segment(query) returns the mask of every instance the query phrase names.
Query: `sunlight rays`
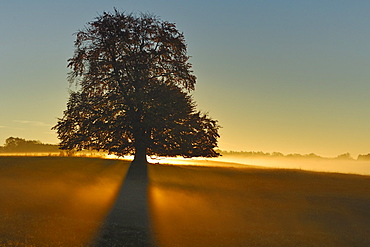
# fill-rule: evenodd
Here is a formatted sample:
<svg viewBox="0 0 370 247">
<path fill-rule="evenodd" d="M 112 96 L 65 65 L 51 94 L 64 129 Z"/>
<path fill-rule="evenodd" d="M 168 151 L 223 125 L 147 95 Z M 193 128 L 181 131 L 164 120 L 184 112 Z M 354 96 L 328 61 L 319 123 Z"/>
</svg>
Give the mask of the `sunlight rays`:
<svg viewBox="0 0 370 247">
<path fill-rule="evenodd" d="M 101 159 L 71 158 L 67 160 L 63 158 L 37 157 L 0 157 L 0 184 L 2 189 L 0 193 L 0 214 L 4 216 L 0 218 L 0 233 L 2 233 L 0 244 L 9 245 L 19 243 L 38 246 L 50 245 L 79 246 L 89 243 L 100 229 L 101 224 L 113 205 L 127 169 L 127 164 L 122 165 L 119 161 L 108 161 Z"/>
</svg>

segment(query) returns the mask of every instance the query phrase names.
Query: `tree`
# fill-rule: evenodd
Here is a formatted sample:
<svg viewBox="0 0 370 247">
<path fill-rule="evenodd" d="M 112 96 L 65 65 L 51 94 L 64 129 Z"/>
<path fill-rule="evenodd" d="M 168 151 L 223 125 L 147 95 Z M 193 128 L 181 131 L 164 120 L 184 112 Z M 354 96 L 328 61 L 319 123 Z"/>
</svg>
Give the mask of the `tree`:
<svg viewBox="0 0 370 247">
<path fill-rule="evenodd" d="M 339 155 L 335 158 L 340 159 L 347 159 L 348 160 L 353 159 L 350 154 L 351 153 L 345 153 L 340 155 Z"/>
<path fill-rule="evenodd" d="M 115 9 L 113 13 L 103 13 L 76 34 L 74 57 L 68 60 L 68 66 L 71 70 L 69 80 L 77 85 L 77 90 L 71 92 L 64 115 L 53 128 L 57 131 L 61 149 L 85 149 L 104 150 L 118 155 L 135 154 L 134 162 L 146 162 L 146 155 L 153 155 L 194 157 L 198 156 L 215 157 L 219 155 L 214 149 L 217 145 L 218 131 L 219 127 L 216 121 L 196 110 L 196 106 L 189 93 L 194 89 L 196 78 L 192 71 L 183 34 L 177 30 L 175 25 L 148 14 L 135 15 L 122 13 Z"/>
<path fill-rule="evenodd" d="M 10 137 L 6 139 L 5 142 L 4 148 L 8 151 L 24 151 L 29 149 L 34 146 L 42 144 L 41 143 L 40 141 L 32 140 L 26 140 L 22 138 L 14 137 Z"/>
<path fill-rule="evenodd" d="M 10 137 L 5 140 L 5 144 L 4 147 L 0 148 L 0 152 L 52 152 L 56 152 L 58 151 L 58 147 L 57 145 L 45 144 L 40 141 L 36 140 L 27 140 L 22 138 L 14 137 Z"/>
</svg>

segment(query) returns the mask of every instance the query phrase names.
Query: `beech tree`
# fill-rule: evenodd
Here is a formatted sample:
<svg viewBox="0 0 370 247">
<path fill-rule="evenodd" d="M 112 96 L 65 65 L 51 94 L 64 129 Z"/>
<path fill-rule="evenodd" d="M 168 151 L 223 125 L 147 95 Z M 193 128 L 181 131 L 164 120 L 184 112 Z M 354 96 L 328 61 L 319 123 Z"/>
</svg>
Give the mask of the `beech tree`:
<svg viewBox="0 0 370 247">
<path fill-rule="evenodd" d="M 183 34 L 177 30 L 175 24 L 164 21 L 155 16 L 147 14 L 133 15 L 114 10 L 113 14 L 105 12 L 86 25 L 84 29 L 77 32 L 73 57 L 68 60 L 68 66 L 71 70 L 68 80 L 76 85 L 76 90 L 71 92 L 64 115 L 53 128 L 57 131 L 58 137 L 61 141 L 60 148 L 70 150 L 90 149 L 107 151 L 120 156 L 131 154 L 135 155 L 134 162 L 146 162 L 146 155 L 197 157 L 197 156 L 214 157 L 220 155 L 213 150 L 217 145 L 218 132 L 219 126 L 216 120 L 196 110 L 196 105 L 189 93 L 194 90 L 196 78 L 188 61 L 187 48 Z"/>
</svg>

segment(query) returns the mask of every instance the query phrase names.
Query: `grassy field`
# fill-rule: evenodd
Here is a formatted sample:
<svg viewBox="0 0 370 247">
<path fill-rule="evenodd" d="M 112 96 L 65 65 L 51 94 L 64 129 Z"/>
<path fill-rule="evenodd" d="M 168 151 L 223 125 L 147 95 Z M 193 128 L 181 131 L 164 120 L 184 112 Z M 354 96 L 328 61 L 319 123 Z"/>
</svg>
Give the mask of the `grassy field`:
<svg viewBox="0 0 370 247">
<path fill-rule="evenodd" d="M 56 157 L 0 157 L 0 246 L 83 246 L 87 244 L 100 228 L 101 224 L 113 203 L 121 185 L 129 163 L 122 161 L 86 158 Z"/>
<path fill-rule="evenodd" d="M 148 188 L 148 197 L 153 245 L 164 247 L 181 246 L 370 246 L 370 176 L 323 173 L 284 169 L 272 169 L 253 167 L 219 167 L 211 162 L 215 166 L 163 165 L 149 165 L 150 182 Z M 103 221 L 114 203 L 130 163 L 123 161 L 89 158 L 57 157 L 0 157 L 0 246 L 86 246 L 92 239 L 96 238 Z M 123 246 L 133 246 L 123 242 Z"/>
<path fill-rule="evenodd" d="M 152 166 L 150 170 L 152 182 L 149 193 L 153 228 L 155 233 L 158 245 L 163 246 L 342 246 L 370 246 L 370 177 L 366 176 L 329 173 L 321 173 L 283 169 L 196 167 L 184 166 L 180 167 L 172 166 Z"/>
</svg>

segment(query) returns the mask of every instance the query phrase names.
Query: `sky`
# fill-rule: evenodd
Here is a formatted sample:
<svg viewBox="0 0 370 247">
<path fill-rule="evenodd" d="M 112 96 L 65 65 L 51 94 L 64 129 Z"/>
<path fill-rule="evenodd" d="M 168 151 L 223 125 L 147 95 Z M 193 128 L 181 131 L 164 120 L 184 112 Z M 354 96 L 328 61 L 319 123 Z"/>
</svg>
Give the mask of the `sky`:
<svg viewBox="0 0 370 247">
<path fill-rule="evenodd" d="M 209 114 L 221 124 L 219 146 L 222 150 L 294 153 L 306 154 L 310 153 L 330 157 L 349 152 L 353 156 L 370 153 L 370 45 L 370 1 L 318 0 L 230 0 L 226 1 L 214 0 L 74 0 L 55 1 L 41 0 L 0 0 L 0 146 L 11 136 L 51 143 L 58 143 L 57 134 L 50 129 L 63 114 L 68 99 L 67 60 L 74 54 L 73 34 L 103 11 L 112 11 L 114 7 L 125 12 L 151 12 L 164 20 L 176 23 L 178 29 L 184 33 L 197 81 L 194 97 L 199 109 Z"/>
</svg>

